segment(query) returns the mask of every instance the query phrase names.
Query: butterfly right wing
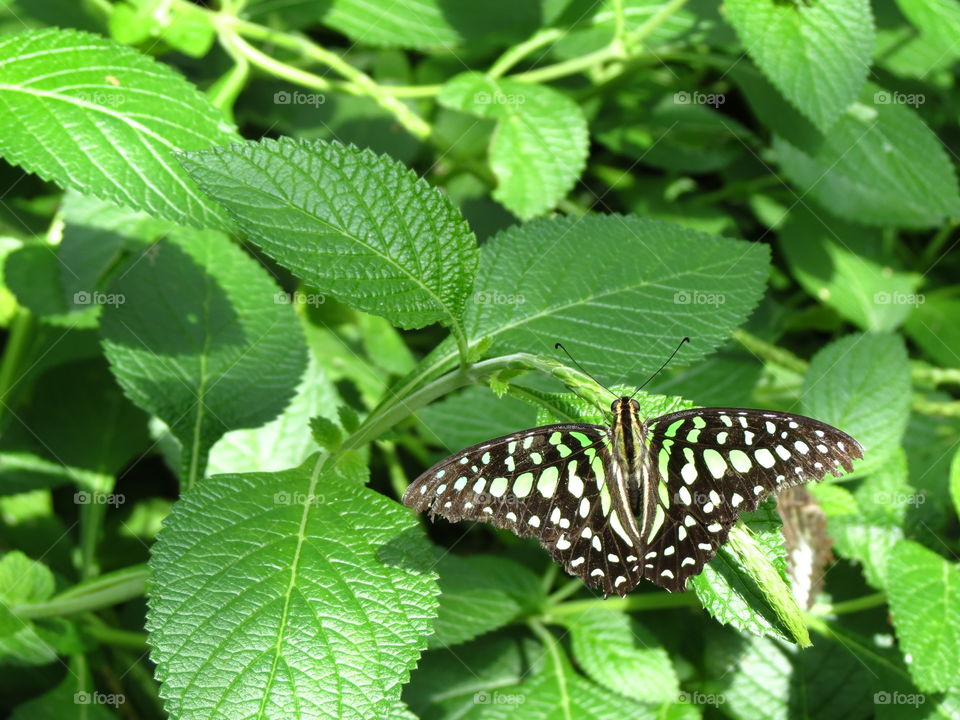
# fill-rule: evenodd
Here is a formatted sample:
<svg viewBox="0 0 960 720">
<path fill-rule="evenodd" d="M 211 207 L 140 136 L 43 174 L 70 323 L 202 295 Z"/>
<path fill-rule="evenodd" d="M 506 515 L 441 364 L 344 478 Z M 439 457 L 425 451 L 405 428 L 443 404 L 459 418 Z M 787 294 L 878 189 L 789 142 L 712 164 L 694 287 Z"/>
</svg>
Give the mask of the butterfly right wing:
<svg viewBox="0 0 960 720">
<path fill-rule="evenodd" d="M 519 432 L 469 447 L 445 459 L 419 476 L 408 488 L 402 501 L 409 507 L 456 522 L 463 520 L 485 521 L 523 537 L 534 536 L 569 573 L 606 592 L 624 594 L 637 585 L 642 575 L 636 563 L 640 543 L 629 508 L 625 483 L 612 452 L 609 428 L 597 425 L 570 423 L 545 426 Z"/>
</svg>

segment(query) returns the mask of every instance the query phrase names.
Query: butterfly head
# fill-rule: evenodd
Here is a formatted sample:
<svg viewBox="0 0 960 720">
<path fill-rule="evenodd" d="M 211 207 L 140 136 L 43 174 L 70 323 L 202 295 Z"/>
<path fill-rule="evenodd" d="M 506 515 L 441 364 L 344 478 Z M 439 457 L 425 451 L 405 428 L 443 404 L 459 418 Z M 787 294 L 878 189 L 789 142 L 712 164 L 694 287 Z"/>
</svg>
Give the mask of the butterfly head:
<svg viewBox="0 0 960 720">
<path fill-rule="evenodd" d="M 611 411 L 615 417 L 619 417 L 622 414 L 629 413 L 631 409 L 634 413 L 639 413 L 639 404 L 637 400 L 624 396 L 616 399 L 611 405 Z"/>
</svg>

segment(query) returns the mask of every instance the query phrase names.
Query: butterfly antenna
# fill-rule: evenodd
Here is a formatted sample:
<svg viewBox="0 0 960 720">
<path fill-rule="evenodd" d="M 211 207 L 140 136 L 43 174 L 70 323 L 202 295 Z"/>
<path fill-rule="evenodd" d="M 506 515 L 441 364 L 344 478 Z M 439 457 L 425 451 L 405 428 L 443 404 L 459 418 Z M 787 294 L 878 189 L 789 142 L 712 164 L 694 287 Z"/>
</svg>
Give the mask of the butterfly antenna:
<svg viewBox="0 0 960 720">
<path fill-rule="evenodd" d="M 683 344 L 690 341 L 690 337 L 684 337 L 666 361 L 661 365 L 659 369 L 650 376 L 630 397 L 633 397 L 648 384 L 666 367 L 679 351 Z"/>
<path fill-rule="evenodd" d="M 601 383 L 590 373 L 583 368 L 572 356 L 560 342 L 555 342 L 555 348 L 562 350 L 578 369 L 586 375 L 598 385 L 609 392 L 612 396 L 617 397 L 617 394 Z"/>
</svg>

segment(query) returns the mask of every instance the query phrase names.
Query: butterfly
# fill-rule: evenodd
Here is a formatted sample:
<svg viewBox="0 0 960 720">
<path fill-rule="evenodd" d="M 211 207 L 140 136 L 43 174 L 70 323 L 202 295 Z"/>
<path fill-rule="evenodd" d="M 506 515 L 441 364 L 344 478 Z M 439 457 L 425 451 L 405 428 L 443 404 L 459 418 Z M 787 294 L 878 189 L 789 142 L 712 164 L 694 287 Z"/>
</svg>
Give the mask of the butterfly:
<svg viewBox="0 0 960 720">
<path fill-rule="evenodd" d="M 774 492 L 853 469 L 852 461 L 863 456 L 863 448 L 853 437 L 823 422 L 791 413 L 739 408 L 705 408 L 685 410 L 643 420 L 637 400 L 621 396 L 611 404 L 612 424 L 561 423 L 520 431 L 468 447 L 435 464 L 411 483 L 402 498 L 406 506 L 454 521 L 485 521 L 523 537 L 535 537 L 567 571 L 606 594 L 626 595 L 644 578 L 671 592 L 683 590 L 689 578 L 700 573 L 725 542 L 740 513 L 754 509 Z"/>
</svg>

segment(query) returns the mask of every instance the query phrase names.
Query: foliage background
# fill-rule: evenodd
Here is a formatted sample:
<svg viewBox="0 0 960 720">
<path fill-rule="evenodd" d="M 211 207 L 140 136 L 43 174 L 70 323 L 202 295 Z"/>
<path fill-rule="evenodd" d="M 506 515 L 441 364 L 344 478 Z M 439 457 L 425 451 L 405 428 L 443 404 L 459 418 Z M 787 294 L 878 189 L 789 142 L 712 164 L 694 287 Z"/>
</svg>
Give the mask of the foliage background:
<svg viewBox="0 0 960 720">
<path fill-rule="evenodd" d="M 958 565 L 960 368 L 956 73 L 960 50 L 960 4 L 955 0 L 726 0 L 521 0 L 463 3 L 440 0 L 226 0 L 214 6 L 182 0 L 10 0 L 0 3 L 1 321 L 6 331 L 0 374 L 0 702 L 13 718 L 433 718 L 960 717 L 960 571 Z M 646 585 L 626 598 L 603 600 L 558 573 L 541 550 L 499 531 L 418 520 L 396 502 L 408 482 L 443 454 L 498 434 L 563 417 L 600 417 L 564 389 L 598 390 L 555 356 L 557 339 L 604 382 L 632 387 L 657 368 L 683 334 L 694 339 L 642 401 L 650 414 L 686 405 L 753 406 L 804 412 L 851 432 L 868 450 L 853 474 L 812 487 L 835 545 L 816 604 L 803 610 L 778 593 L 787 569 L 777 514 L 767 505 L 749 519 L 740 544 L 719 556 L 687 592 L 672 596 Z"/>
</svg>

